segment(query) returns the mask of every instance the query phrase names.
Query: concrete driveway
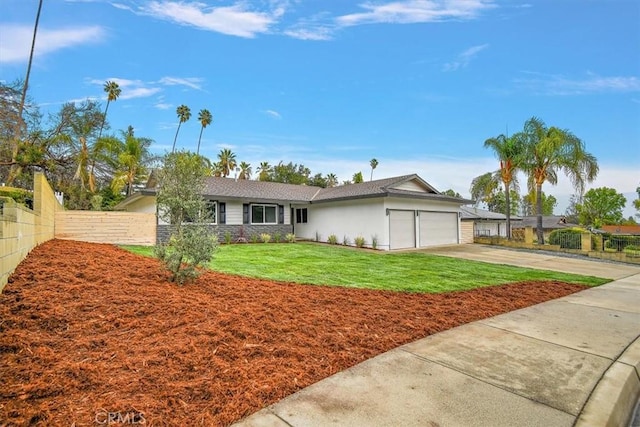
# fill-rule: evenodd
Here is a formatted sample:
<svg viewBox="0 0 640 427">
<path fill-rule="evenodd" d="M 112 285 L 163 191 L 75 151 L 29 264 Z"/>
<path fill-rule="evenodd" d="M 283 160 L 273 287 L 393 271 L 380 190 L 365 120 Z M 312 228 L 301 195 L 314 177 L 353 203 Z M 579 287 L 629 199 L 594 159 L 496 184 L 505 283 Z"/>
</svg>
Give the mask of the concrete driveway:
<svg viewBox="0 0 640 427">
<path fill-rule="evenodd" d="M 557 254 L 548 252 L 524 250 L 477 244 L 463 244 L 420 249 L 420 252 L 497 264 L 503 264 L 537 269 L 548 270 L 606 278 L 614 280 L 622 279 L 640 273 L 640 266 L 602 260 L 572 255 Z"/>
</svg>

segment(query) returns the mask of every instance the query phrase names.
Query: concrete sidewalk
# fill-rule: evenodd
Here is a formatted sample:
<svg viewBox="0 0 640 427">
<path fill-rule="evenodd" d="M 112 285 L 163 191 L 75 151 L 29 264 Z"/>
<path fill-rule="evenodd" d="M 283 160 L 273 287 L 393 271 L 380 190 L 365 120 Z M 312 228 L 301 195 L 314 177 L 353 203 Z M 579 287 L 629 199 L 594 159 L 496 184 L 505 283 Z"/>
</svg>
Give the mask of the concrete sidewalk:
<svg viewBox="0 0 640 427">
<path fill-rule="evenodd" d="M 291 427 L 336 425 L 351 426 L 558 426 L 627 426 L 640 394 L 640 268 L 583 260 L 551 259 L 543 262 L 545 266 L 587 269 L 602 277 L 621 277 L 614 282 L 562 298 L 445 331 L 397 348 L 323 380 L 268 407 L 234 425 L 255 426 Z M 547 255 L 517 253 L 518 263 L 535 263 Z M 505 258 L 503 254 L 483 249 L 484 256 Z"/>
</svg>

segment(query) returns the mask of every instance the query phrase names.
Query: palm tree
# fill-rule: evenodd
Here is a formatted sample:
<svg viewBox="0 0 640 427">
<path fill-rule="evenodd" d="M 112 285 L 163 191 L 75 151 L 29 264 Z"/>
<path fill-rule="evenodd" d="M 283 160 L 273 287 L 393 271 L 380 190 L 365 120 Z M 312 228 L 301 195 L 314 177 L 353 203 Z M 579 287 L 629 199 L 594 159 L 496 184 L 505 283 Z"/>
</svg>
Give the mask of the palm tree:
<svg viewBox="0 0 640 427">
<path fill-rule="evenodd" d="M 506 238 L 511 239 L 511 206 L 510 195 L 511 185 L 514 181 L 517 171 L 522 160 L 523 146 L 520 138 L 508 137 L 502 134 L 497 137 L 488 139 L 484 143 L 484 148 L 491 148 L 494 152 L 500 163 L 499 175 L 501 180 L 504 185 L 504 189 L 506 208 Z"/>
<path fill-rule="evenodd" d="M 124 133 L 125 139 L 119 146 L 117 155 L 118 165 L 111 184 L 111 188 L 115 193 L 119 193 L 126 185 L 126 196 L 133 194 L 133 185 L 147 174 L 147 166 L 152 158 L 149 149 L 151 144 L 151 140 L 147 138 L 136 138 L 133 133 L 132 128 L 128 132 Z"/>
<path fill-rule="evenodd" d="M 326 179 L 326 183 L 327 187 L 335 187 L 338 183 L 338 179 L 336 175 L 332 173 L 331 173 L 327 175 Z"/>
<path fill-rule="evenodd" d="M 247 180 L 251 178 L 252 170 L 252 169 L 250 164 L 243 161 L 239 164 L 240 171 L 238 179 L 240 179 Z"/>
<path fill-rule="evenodd" d="M 14 138 L 14 144 L 12 152 L 12 164 L 8 179 L 9 185 L 20 174 L 21 168 L 16 162 L 19 150 L 19 142 L 21 138 L 23 123 L 22 117 L 27 93 L 34 52 L 37 33 L 43 0 L 40 0 L 39 3 L 34 28 L 30 53 L 25 80 L 22 90 L 20 103 L 18 109 L 18 114 L 15 127 Z"/>
<path fill-rule="evenodd" d="M 198 142 L 197 150 L 196 154 L 199 154 L 199 150 L 202 134 L 205 127 L 212 123 L 213 119 L 213 118 L 210 112 L 206 109 L 203 109 L 199 111 L 198 119 L 201 124 L 201 129 Z"/>
<path fill-rule="evenodd" d="M 230 149 L 222 149 L 218 155 L 220 166 L 222 172 L 222 176 L 225 177 L 229 176 L 231 171 L 232 171 L 237 167 L 236 156 Z"/>
<path fill-rule="evenodd" d="M 121 90 L 116 82 L 111 81 L 107 81 L 104 85 L 103 89 L 106 94 L 107 92 L 107 103 L 105 109 L 103 118 L 98 137 L 99 139 L 101 136 L 106 119 L 109 106 L 111 101 L 115 101 L 121 95 Z"/>
<path fill-rule="evenodd" d="M 184 104 L 177 107 L 176 112 L 179 119 L 179 123 L 174 139 L 172 150 L 172 152 L 175 152 L 175 147 L 177 139 L 178 134 L 182 123 L 183 123 L 189 120 L 191 116 L 190 108 Z"/>
<path fill-rule="evenodd" d="M 524 145 L 525 154 L 521 169 L 528 175 L 529 188 L 536 190 L 537 230 L 538 244 L 544 244 L 544 238 L 542 226 L 542 184 L 547 181 L 554 186 L 557 182 L 558 172 L 561 171 L 570 178 L 574 187 L 579 194 L 583 194 L 585 183 L 594 181 L 599 170 L 596 158 L 585 150 L 584 143 L 569 131 L 553 127 L 548 128 L 541 119 L 534 117 L 525 122 L 524 131 L 514 136 L 520 139 Z"/>
<path fill-rule="evenodd" d="M 261 162 L 259 168 L 258 166 L 259 178 L 258 176 L 259 181 L 268 181 L 269 179 L 270 174 L 272 171 L 272 166 L 266 161 L 262 162 Z"/>
<path fill-rule="evenodd" d="M 372 180 L 373 176 L 373 171 L 375 170 L 379 163 L 377 159 L 376 158 L 372 158 L 370 161 L 371 171 L 370 181 Z"/>
</svg>

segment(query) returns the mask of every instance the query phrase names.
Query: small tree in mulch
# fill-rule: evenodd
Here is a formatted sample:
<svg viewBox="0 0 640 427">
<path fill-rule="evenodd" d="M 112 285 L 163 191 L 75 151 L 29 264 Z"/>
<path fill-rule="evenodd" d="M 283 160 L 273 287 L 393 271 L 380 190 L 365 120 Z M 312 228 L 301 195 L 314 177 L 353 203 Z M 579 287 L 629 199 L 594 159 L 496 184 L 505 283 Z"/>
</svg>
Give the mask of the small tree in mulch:
<svg viewBox="0 0 640 427">
<path fill-rule="evenodd" d="M 168 240 L 157 244 L 154 252 L 171 273 L 171 280 L 180 284 L 193 280 L 198 276 L 200 267 L 210 262 L 217 247 L 217 236 L 213 228 L 208 224 L 212 223 L 211 213 L 203 196 L 207 167 L 206 160 L 201 156 L 188 152 L 176 152 L 165 155 L 163 168 L 159 175 L 159 182 L 157 195 L 158 217 L 171 225 L 171 234 Z"/>
</svg>

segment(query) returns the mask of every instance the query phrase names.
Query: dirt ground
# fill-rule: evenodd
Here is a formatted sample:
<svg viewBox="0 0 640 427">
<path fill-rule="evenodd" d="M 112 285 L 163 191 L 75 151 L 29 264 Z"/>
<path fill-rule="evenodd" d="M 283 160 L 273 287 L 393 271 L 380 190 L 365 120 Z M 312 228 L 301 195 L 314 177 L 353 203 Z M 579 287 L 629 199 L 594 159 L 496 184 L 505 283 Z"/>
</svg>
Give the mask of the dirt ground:
<svg viewBox="0 0 640 427">
<path fill-rule="evenodd" d="M 227 425 L 328 376 L 402 344 L 463 324 L 583 290 L 584 286 L 554 282 L 526 282 L 444 294 L 414 294 L 270 282 L 209 272 L 202 275 L 196 283 L 180 287 L 167 281 L 168 276 L 156 260 L 138 256 L 110 245 L 54 240 L 37 247 L 15 271 L 0 298 L 0 426 L 96 426 L 110 422 L 162 426 Z"/>
</svg>

